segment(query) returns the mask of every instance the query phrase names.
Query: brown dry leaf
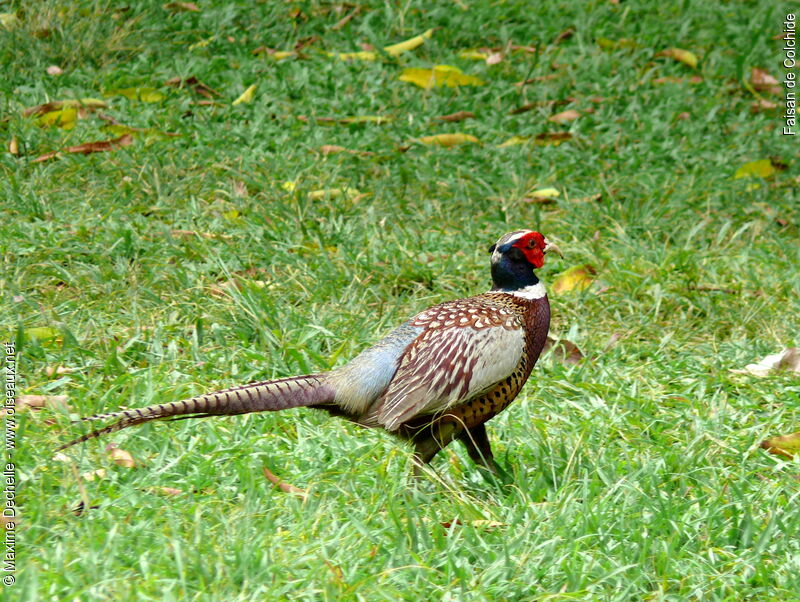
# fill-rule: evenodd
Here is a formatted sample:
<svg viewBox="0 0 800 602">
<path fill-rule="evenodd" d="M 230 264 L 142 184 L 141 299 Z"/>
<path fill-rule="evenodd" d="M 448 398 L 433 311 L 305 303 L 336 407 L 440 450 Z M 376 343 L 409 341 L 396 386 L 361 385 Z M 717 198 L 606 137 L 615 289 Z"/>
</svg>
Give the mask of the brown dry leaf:
<svg viewBox="0 0 800 602">
<path fill-rule="evenodd" d="M 588 264 L 580 266 L 574 266 L 568 269 L 557 276 L 553 282 L 552 290 L 556 295 L 575 290 L 580 291 L 586 290 L 592 283 L 597 272 L 595 268 Z"/>
<path fill-rule="evenodd" d="M 62 75 L 63 71 L 59 66 L 55 65 L 51 65 L 46 68 L 47 75 L 55 76 Z"/>
<path fill-rule="evenodd" d="M 117 447 L 113 444 L 109 444 L 106 448 L 110 458 L 114 461 L 114 463 L 122 467 L 129 468 L 135 468 L 136 463 L 132 455 L 127 451 Z"/>
<path fill-rule="evenodd" d="M 442 121 L 451 123 L 458 122 L 468 119 L 475 118 L 475 114 L 469 111 L 459 111 L 454 113 L 446 115 L 436 117 L 435 119 Z"/>
<path fill-rule="evenodd" d="M 16 402 L 17 411 L 23 411 L 27 409 L 37 411 L 46 408 L 58 407 L 62 409 L 70 409 L 70 407 L 66 402 L 68 398 L 66 395 L 56 395 L 52 396 L 42 395 L 19 395 Z"/>
<path fill-rule="evenodd" d="M 220 93 L 206 85 L 194 76 L 191 76 L 187 78 L 174 77 L 164 82 L 166 85 L 179 88 L 188 87 L 198 94 L 208 99 L 221 96 Z"/>
<path fill-rule="evenodd" d="M 585 356 L 575 343 L 565 339 L 557 339 L 552 335 L 548 334 L 542 353 L 552 349 L 552 353 L 562 361 L 568 364 L 574 365 L 580 362 Z"/>
<path fill-rule="evenodd" d="M 602 200 L 602 193 L 597 193 L 584 197 L 580 197 L 570 198 L 569 201 L 573 203 L 587 203 L 598 202 Z"/>
<path fill-rule="evenodd" d="M 548 122 L 549 121 L 562 124 L 571 122 L 579 118 L 581 114 L 577 111 L 573 109 L 571 109 L 555 114 L 548 118 Z"/>
<path fill-rule="evenodd" d="M 568 132 L 544 132 L 536 135 L 535 139 L 537 144 L 546 145 L 552 145 L 556 146 L 568 140 L 572 139 L 572 134 Z"/>
<path fill-rule="evenodd" d="M 765 440 L 760 443 L 760 447 L 770 453 L 789 459 L 793 458 L 796 454 L 800 454 L 800 432 L 796 432 L 788 435 L 778 436 L 772 437 Z"/>
<path fill-rule="evenodd" d="M 351 12 L 341 19 L 335 24 L 331 28 L 331 30 L 336 31 L 341 29 L 360 12 L 361 6 L 356 6 Z"/>
<path fill-rule="evenodd" d="M 61 375 L 73 373 L 75 369 L 71 368 L 62 366 L 48 366 L 44 369 L 47 376 L 51 377 L 55 375 Z"/>
<path fill-rule="evenodd" d="M 170 2 L 163 5 L 163 8 L 168 11 L 175 13 L 180 12 L 200 12 L 200 8 L 196 4 L 192 2 Z"/>
<path fill-rule="evenodd" d="M 441 134 L 422 137 L 417 140 L 427 146 L 438 146 L 448 148 L 462 144 L 469 143 L 480 143 L 479 139 L 472 135 L 460 133 L 455 133 L 451 134 Z"/>
<path fill-rule="evenodd" d="M 744 369 L 732 369 L 731 372 L 739 374 L 750 374 L 761 377 L 785 371 L 787 372 L 800 373 L 800 348 L 793 347 L 784 349 L 779 353 L 766 356 L 757 363 L 746 365 Z"/>
<path fill-rule="evenodd" d="M 262 467 L 263 474 L 271 483 L 275 484 L 278 488 L 287 493 L 295 494 L 303 500 L 307 500 L 308 492 L 283 481 L 275 475 L 266 467 Z"/>
<path fill-rule="evenodd" d="M 688 50 L 677 48 L 669 48 L 656 53 L 655 57 L 667 57 L 690 66 L 692 68 L 696 68 L 698 63 L 698 59 L 696 55 Z"/>
<path fill-rule="evenodd" d="M 133 136 L 128 133 L 118 138 L 110 140 L 91 142 L 69 147 L 62 152 L 73 154 L 89 154 L 97 152 L 106 152 L 133 144 Z M 35 163 L 44 162 L 59 155 L 60 151 L 55 151 L 39 156 L 31 162 Z"/>
<path fill-rule="evenodd" d="M 575 32 L 575 28 L 569 27 L 557 35 L 554 39 L 552 43 L 554 46 L 562 41 L 572 38 Z"/>
<path fill-rule="evenodd" d="M 762 68 L 755 67 L 751 68 L 750 83 L 755 90 L 768 92 L 772 94 L 778 95 L 782 93 L 782 90 L 777 79 Z"/>
<path fill-rule="evenodd" d="M 366 156 L 373 155 L 374 153 L 367 151 L 360 151 L 349 149 L 336 145 L 324 145 L 319 148 L 319 152 L 324 155 L 334 154 L 339 153 L 346 153 L 355 155 Z"/>
<path fill-rule="evenodd" d="M 404 69 L 398 79 L 405 82 L 411 83 L 425 89 L 430 89 L 436 87 L 480 86 L 485 83 L 478 78 L 464 73 L 456 67 L 445 65 L 437 65 L 431 69 L 411 68 Z"/>
<path fill-rule="evenodd" d="M 776 110 L 778 108 L 778 104 L 774 102 L 761 98 L 752 103 L 750 109 L 751 113 L 756 113 Z"/>
</svg>

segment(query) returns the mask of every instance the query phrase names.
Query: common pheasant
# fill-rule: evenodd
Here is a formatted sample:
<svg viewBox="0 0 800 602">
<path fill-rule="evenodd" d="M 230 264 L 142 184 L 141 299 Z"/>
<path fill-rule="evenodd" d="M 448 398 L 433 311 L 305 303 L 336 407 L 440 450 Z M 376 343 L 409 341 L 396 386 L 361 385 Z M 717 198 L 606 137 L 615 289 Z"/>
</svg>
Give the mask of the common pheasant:
<svg viewBox="0 0 800 602">
<path fill-rule="evenodd" d="M 87 421 L 111 419 L 119 420 L 60 446 L 59 450 L 124 428 L 162 418 L 181 419 L 308 407 L 322 409 L 367 427 L 381 427 L 414 445 L 416 471 L 456 438 L 463 442 L 473 462 L 492 472 L 497 472 L 484 423 L 508 406 L 517 397 L 545 345 L 551 313 L 544 287 L 533 271 L 543 266 L 546 252 L 562 252 L 536 231 L 521 230 L 505 234 L 490 248 L 493 288 L 485 293 L 436 305 L 414 316 L 345 365 L 327 372 L 253 383 L 182 400 L 87 417 Z"/>
</svg>

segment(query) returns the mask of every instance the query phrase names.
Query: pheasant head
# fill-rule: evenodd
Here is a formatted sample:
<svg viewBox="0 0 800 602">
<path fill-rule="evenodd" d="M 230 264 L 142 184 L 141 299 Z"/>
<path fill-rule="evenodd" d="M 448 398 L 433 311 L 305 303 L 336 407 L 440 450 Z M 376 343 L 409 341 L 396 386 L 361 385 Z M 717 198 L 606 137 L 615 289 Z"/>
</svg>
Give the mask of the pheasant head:
<svg viewBox="0 0 800 602">
<path fill-rule="evenodd" d="M 521 230 L 504 234 L 489 250 L 491 257 L 491 270 L 493 282 L 493 290 L 513 291 L 536 285 L 539 281 L 533 270 L 544 266 L 545 256 L 548 252 L 554 252 L 561 256 L 561 251 L 555 244 L 548 241 L 545 236 L 538 232 L 529 230 Z"/>
</svg>

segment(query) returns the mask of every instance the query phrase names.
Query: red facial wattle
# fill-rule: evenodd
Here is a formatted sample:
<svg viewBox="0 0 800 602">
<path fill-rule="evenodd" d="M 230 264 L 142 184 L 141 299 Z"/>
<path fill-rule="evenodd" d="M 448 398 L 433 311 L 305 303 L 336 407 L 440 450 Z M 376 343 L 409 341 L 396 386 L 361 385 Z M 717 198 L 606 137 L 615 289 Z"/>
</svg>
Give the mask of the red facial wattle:
<svg viewBox="0 0 800 602">
<path fill-rule="evenodd" d="M 544 236 L 538 232 L 529 232 L 518 239 L 513 245 L 513 247 L 519 248 L 523 253 L 528 261 L 537 269 L 542 267 L 544 263 L 544 249 L 546 245 Z"/>
</svg>

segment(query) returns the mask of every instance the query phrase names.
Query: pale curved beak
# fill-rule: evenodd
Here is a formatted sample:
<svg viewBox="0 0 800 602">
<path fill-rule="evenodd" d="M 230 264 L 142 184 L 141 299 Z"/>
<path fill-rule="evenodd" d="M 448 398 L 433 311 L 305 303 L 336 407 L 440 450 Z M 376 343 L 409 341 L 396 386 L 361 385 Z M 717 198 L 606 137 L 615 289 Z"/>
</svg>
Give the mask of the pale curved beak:
<svg viewBox="0 0 800 602">
<path fill-rule="evenodd" d="M 550 242 L 546 242 L 543 252 L 546 254 L 550 252 L 557 253 L 561 258 L 565 257 L 559 247 L 555 244 Z"/>
</svg>

